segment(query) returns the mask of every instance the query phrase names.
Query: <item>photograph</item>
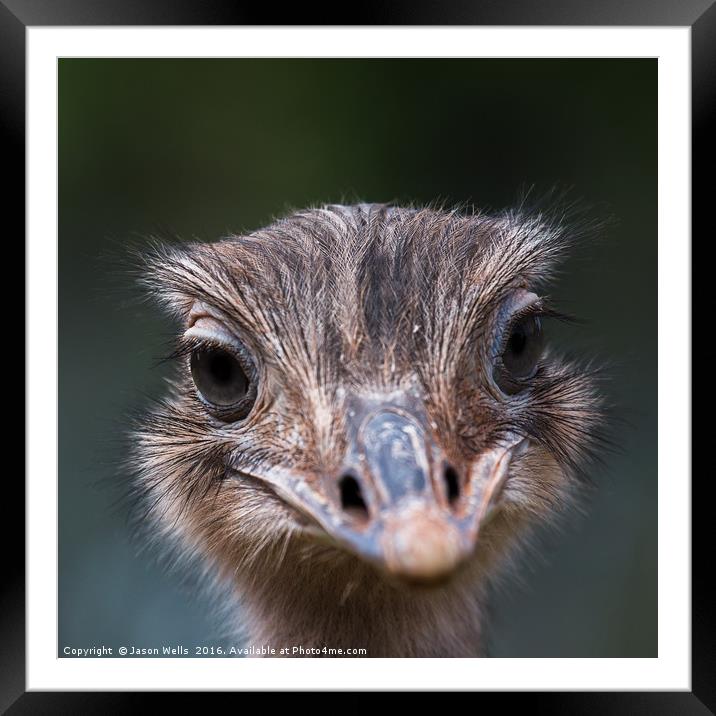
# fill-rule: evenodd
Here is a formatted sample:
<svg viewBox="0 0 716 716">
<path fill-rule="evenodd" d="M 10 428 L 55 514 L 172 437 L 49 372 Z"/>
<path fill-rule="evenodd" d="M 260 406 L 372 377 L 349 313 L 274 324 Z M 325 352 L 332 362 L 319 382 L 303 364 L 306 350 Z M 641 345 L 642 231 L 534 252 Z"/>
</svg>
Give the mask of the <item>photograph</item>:
<svg viewBox="0 0 716 716">
<path fill-rule="evenodd" d="M 411 657 L 658 658 L 658 645 L 658 81 L 658 58 L 298 58 L 60 57 L 57 62 L 58 554 L 57 658 Z"/>
</svg>

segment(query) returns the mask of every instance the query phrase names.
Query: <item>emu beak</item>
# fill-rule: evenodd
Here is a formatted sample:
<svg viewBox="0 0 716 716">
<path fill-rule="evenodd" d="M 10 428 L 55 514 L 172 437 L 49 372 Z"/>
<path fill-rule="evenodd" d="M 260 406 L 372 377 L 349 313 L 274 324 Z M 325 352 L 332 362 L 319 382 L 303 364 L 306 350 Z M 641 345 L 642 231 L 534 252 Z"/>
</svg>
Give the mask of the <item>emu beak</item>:
<svg viewBox="0 0 716 716">
<path fill-rule="evenodd" d="M 353 442 L 359 465 L 348 472 L 371 498 L 360 553 L 372 559 L 392 575 L 409 582 L 430 583 L 443 580 L 474 552 L 481 525 L 490 513 L 508 470 L 512 447 L 504 445 L 485 451 L 462 477 L 445 459 L 440 448 L 424 427 L 424 422 L 410 412 L 396 407 L 382 407 L 364 418 Z M 343 529 L 342 534 L 355 544 L 348 529 Z"/>
<path fill-rule="evenodd" d="M 413 583 L 434 583 L 442 581 L 474 552 L 482 525 L 489 518 L 508 472 L 511 456 L 526 444 L 522 437 L 514 436 L 485 451 L 461 474 L 448 463 L 417 411 L 407 411 L 403 405 L 381 405 L 354 412 L 350 426 L 350 446 L 343 469 L 338 475 L 326 476 L 322 490 L 318 491 L 307 485 L 306 481 L 283 471 L 270 481 L 278 493 L 298 509 L 315 520 L 330 537 L 345 548 L 398 579 Z"/>
</svg>

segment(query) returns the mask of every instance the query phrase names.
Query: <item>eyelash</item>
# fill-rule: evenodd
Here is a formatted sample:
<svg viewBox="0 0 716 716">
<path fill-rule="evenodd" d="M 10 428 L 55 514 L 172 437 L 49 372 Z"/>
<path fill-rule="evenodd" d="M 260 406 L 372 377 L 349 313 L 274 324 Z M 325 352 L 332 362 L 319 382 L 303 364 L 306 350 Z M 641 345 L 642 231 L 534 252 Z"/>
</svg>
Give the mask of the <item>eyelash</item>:
<svg viewBox="0 0 716 716">
<path fill-rule="evenodd" d="M 256 366 L 253 357 L 246 348 L 207 337 L 188 336 L 183 335 L 179 337 L 176 347 L 168 357 L 167 355 L 167 360 L 174 361 L 184 361 L 189 358 L 194 351 L 198 349 L 206 349 L 211 348 L 224 351 L 233 356 L 239 363 L 250 380 L 256 380 Z"/>
<path fill-rule="evenodd" d="M 230 347 L 218 341 L 213 341 L 208 338 L 187 337 L 182 335 L 180 336 L 174 349 L 167 357 L 167 360 L 181 360 L 191 355 L 196 349 L 203 348 L 214 348 L 228 351 L 233 354 L 234 352 Z"/>
</svg>

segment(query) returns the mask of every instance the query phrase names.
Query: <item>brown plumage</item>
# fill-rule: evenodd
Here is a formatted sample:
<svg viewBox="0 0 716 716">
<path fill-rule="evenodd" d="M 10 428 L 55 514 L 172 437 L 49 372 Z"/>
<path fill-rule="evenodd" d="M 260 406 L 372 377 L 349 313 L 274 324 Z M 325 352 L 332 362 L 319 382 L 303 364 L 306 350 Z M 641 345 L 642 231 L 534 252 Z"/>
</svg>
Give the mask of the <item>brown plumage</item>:
<svg viewBox="0 0 716 716">
<path fill-rule="evenodd" d="M 213 243 L 157 247 L 148 258 L 145 285 L 178 320 L 177 372 L 167 396 L 148 414 L 136 434 L 135 487 L 147 519 L 181 551 L 196 556 L 239 597 L 250 645 L 366 648 L 368 656 L 469 656 L 483 653 L 483 605 L 490 580 L 534 525 L 547 521 L 574 495 L 579 473 L 598 440 L 601 403 L 590 372 L 541 348 L 542 319 L 556 314 L 540 293 L 574 236 L 556 218 L 517 211 L 488 215 L 376 205 L 330 206 L 298 212 L 259 231 Z"/>
</svg>

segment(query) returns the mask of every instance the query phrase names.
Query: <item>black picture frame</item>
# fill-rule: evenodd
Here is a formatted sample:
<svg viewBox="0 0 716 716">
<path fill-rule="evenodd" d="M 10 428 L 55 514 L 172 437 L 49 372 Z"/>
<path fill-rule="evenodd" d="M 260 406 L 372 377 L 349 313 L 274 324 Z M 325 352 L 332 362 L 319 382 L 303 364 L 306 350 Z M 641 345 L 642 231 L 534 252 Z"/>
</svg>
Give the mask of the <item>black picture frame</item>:
<svg viewBox="0 0 716 716">
<path fill-rule="evenodd" d="M 318 10 L 299 5 L 285 10 L 281 24 L 320 25 L 576 25 L 689 26 L 692 32 L 692 236 L 713 236 L 708 179 L 716 165 L 716 154 L 711 136 L 716 116 L 716 5 L 713 0 L 682 0 L 678 2 L 635 0 L 619 4 L 569 0 L 437 3 L 404 0 L 390 3 L 371 2 L 352 9 L 347 20 L 336 5 Z M 274 8 L 229 0 L 143 0 L 0 0 L 0 121 L 5 184 L 3 222 L 9 244 L 20 245 L 14 237 L 25 236 L 25 31 L 28 26 L 121 25 L 268 25 L 276 17 Z M 533 712 L 563 713 L 696 714 L 716 713 L 716 599 L 709 567 L 711 528 L 710 474 L 702 472 L 692 481 L 692 692 L 511 693 L 498 695 L 511 699 L 511 706 L 528 708 Z M 25 557 L 20 545 L 24 518 L 13 520 L 2 519 L 5 549 L 0 592 L 0 707 L 10 714 L 112 713 L 156 705 L 156 696 L 129 692 L 113 693 L 25 692 Z M 7 472 L 4 482 L 4 513 L 11 505 L 16 516 L 25 497 L 24 486 Z M 182 695 L 184 708 L 190 708 L 191 695 Z M 480 693 L 481 704 L 496 694 Z"/>
</svg>

